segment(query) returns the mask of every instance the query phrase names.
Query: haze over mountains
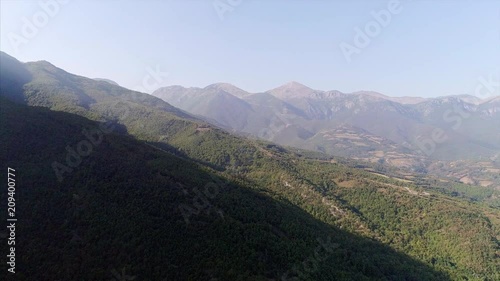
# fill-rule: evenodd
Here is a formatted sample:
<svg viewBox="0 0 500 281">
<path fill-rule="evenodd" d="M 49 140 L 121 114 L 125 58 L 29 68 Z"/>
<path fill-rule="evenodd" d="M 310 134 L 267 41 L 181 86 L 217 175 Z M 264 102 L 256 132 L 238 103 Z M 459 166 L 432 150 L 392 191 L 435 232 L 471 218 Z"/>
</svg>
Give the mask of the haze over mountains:
<svg viewBox="0 0 500 281">
<path fill-rule="evenodd" d="M 230 84 L 215 84 L 202 88 L 186 88 L 178 86 L 165 87 L 154 91 L 154 95 L 175 106 L 234 131 L 248 134 L 285 145 L 324 152 L 328 154 L 405 167 L 412 171 L 420 171 L 435 170 L 435 161 L 442 161 L 448 168 L 454 161 L 465 160 L 488 162 L 490 166 L 498 167 L 498 156 L 500 152 L 500 96 L 483 99 L 468 95 L 449 96 L 434 98 L 402 97 L 389 97 L 379 93 L 366 91 L 347 93 L 315 90 L 296 82 L 291 82 L 263 93 L 248 93 Z M 466 177 L 461 171 L 456 176 Z M 491 179 L 492 173 L 485 177 Z"/>
<path fill-rule="evenodd" d="M 386 155 L 403 154 L 425 162 L 426 155 L 414 156 L 413 144 L 403 145 L 406 124 L 434 129 L 441 121 L 434 118 L 447 109 L 448 103 L 460 105 L 472 114 L 469 120 L 486 122 L 482 126 L 490 126 L 498 118 L 497 99 L 474 105 L 455 97 L 404 104 L 382 98 L 372 93 L 348 94 L 316 91 L 295 83 L 263 93 L 251 94 L 228 84 L 216 84 L 202 89 L 175 87 L 158 90 L 187 105 L 180 109 L 160 98 L 130 90 L 110 83 L 71 74 L 45 61 L 22 63 L 4 53 L 0 53 L 0 161 L 18 169 L 16 181 L 20 222 L 18 228 L 23 243 L 18 246 L 18 269 L 21 280 L 106 280 L 126 276 L 140 280 L 437 280 L 499 280 L 500 193 L 490 185 L 482 187 L 416 173 L 403 172 L 379 160 L 372 164 L 296 148 L 288 148 L 269 142 L 234 135 L 218 126 L 282 142 L 288 139 L 298 142 L 318 138 L 317 143 L 332 152 L 349 150 L 350 142 L 358 145 L 350 153 L 360 155 L 380 150 Z M 397 118 L 404 118 L 399 125 L 402 131 L 380 137 Z M 485 132 L 475 128 L 485 140 L 499 131 Z M 479 143 L 477 147 L 495 151 L 496 146 Z M 6 203 L 7 189 L 0 189 L 0 200 Z"/>
<path fill-rule="evenodd" d="M 330 153 L 342 153 L 338 147 L 316 139 L 328 137 L 334 130 L 347 129 L 364 133 L 368 132 L 388 142 L 410 149 L 415 154 L 426 155 L 435 159 L 452 160 L 467 158 L 489 158 L 500 150 L 500 104 L 499 96 L 483 100 L 473 96 L 463 95 L 432 98 L 404 97 L 389 97 L 379 93 L 363 91 L 346 94 L 338 91 L 322 91 L 314 90 L 296 82 L 291 82 L 277 88 L 261 93 L 249 93 L 229 84 L 215 84 L 202 88 L 186 88 L 178 86 L 165 87 L 157 90 L 152 94 L 175 106 L 194 114 L 209 118 L 230 129 L 247 133 L 280 143 L 318 150 Z M 452 136 L 442 145 L 436 146 L 436 150 L 427 148 L 425 141 L 418 142 L 419 138 L 430 136 L 429 132 L 438 128 L 443 129 L 445 134 Z M 361 141 L 350 145 L 362 149 L 365 144 Z M 457 149 L 456 142 L 465 145 Z M 378 161 L 383 157 L 374 156 Z"/>
</svg>

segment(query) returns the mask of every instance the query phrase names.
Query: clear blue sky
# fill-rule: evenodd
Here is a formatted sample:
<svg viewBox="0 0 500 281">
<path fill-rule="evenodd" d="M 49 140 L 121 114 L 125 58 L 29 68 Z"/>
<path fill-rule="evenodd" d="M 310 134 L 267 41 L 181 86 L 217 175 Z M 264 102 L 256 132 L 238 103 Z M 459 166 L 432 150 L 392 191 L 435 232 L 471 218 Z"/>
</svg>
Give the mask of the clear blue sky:
<svg viewBox="0 0 500 281">
<path fill-rule="evenodd" d="M 486 76 L 500 67 L 500 1 L 435 0 L 431 1 L 401 1 L 402 11 L 393 15 L 391 21 L 359 54 L 354 54 L 349 64 L 338 45 L 342 42 L 353 44 L 356 26 L 362 29 L 374 18 L 369 12 L 387 9 L 388 1 L 353 1 L 243 0 L 221 20 L 213 6 L 214 1 L 179 0 L 175 1 L 96 1 L 72 0 L 60 7 L 60 11 L 42 28 L 16 51 L 10 41 L 9 34 L 22 34 L 23 18 L 32 19 L 41 9 L 37 1 L 7 1 L 1 0 L 1 26 L 0 49 L 22 61 L 46 60 L 70 72 L 84 76 L 108 78 L 132 89 L 141 82 L 147 67 L 159 67 L 171 75 L 161 85 L 205 86 L 217 82 L 228 82 L 252 92 L 264 91 L 294 80 L 316 89 L 350 92 L 360 90 L 372 90 L 393 96 L 432 96 L 473 93 L 480 76 Z"/>
</svg>

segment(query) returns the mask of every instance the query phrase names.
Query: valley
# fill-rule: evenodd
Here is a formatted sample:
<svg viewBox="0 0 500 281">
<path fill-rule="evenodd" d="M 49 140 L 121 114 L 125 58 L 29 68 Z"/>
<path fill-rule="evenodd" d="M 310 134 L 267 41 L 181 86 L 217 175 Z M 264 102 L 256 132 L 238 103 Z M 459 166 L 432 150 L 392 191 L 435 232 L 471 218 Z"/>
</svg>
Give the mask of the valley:
<svg viewBox="0 0 500 281">
<path fill-rule="evenodd" d="M 283 145 L 317 151 L 334 156 L 346 157 L 365 162 L 396 167 L 404 173 L 430 175 L 473 186 L 477 185 L 491 189 L 492 193 L 498 194 L 500 187 L 498 154 L 500 150 L 500 121 L 498 97 L 481 99 L 477 97 L 464 95 L 423 99 L 407 97 L 396 98 L 369 91 L 350 93 L 314 90 L 295 81 L 263 93 L 248 93 L 232 85 L 221 83 L 202 88 L 186 88 L 175 86 L 158 89 L 153 94 L 171 104 L 232 131 L 275 142 Z M 229 108 L 242 107 L 233 111 L 216 107 L 222 104 Z"/>
<path fill-rule="evenodd" d="M 0 1 L 0 183 L 0 281 L 500 281 L 500 56 L 499 47 L 500 1 L 410 1 L 388 0 L 350 1 L 253 1 L 231 0 L 191 1 L 88 1 L 46 0 Z"/>
<path fill-rule="evenodd" d="M 495 191 L 488 185 L 482 189 L 392 166 L 410 155 L 408 149 L 366 131 L 356 130 L 347 125 L 323 134 L 335 150 L 353 141 L 381 147 L 369 153 L 373 160 L 355 156 L 357 149 L 342 157 L 232 134 L 222 124 L 219 128 L 198 115 L 192 115 L 156 97 L 126 89 L 116 85 L 71 74 L 47 62 L 22 63 L 2 52 L 1 62 L 0 117 L 1 162 L 16 168 L 18 178 L 18 216 L 24 219 L 17 230 L 24 243 L 19 249 L 20 280 L 69 280 L 77 276 L 82 280 L 103 280 L 111 278 L 118 272 L 144 280 L 292 280 L 296 278 L 312 280 L 496 280 L 500 271 L 500 211 Z M 92 150 L 60 180 L 53 163 L 67 163 L 68 146 L 77 147 L 91 130 L 113 127 Z M 309 270 L 305 262 L 318 251 L 318 245 L 325 245 L 320 258 L 314 260 L 314 270 Z M 456 163 L 456 174 L 446 174 L 450 179 L 459 175 L 466 164 Z M 495 174 L 495 166 L 484 166 L 490 174 Z M 2 190 L 0 200 L 5 201 L 7 193 Z"/>
</svg>

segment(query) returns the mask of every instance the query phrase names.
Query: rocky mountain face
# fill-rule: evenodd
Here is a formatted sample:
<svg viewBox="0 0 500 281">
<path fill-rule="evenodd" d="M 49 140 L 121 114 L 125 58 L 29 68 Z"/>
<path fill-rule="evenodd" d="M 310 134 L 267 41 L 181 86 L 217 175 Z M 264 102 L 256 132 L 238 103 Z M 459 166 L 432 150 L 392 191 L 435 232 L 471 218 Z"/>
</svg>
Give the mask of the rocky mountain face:
<svg viewBox="0 0 500 281">
<path fill-rule="evenodd" d="M 16 252 L 19 280 L 293 280 L 479 280 L 499 280 L 498 239 L 500 193 L 476 185 L 471 163 L 433 161 L 434 169 L 453 174 L 470 184 L 461 184 L 414 173 L 403 175 L 389 168 L 384 161 L 403 166 L 403 161 L 417 161 L 411 150 L 363 125 L 350 111 L 358 108 L 358 115 L 378 114 L 386 117 L 402 116 L 433 128 L 427 119 L 445 109 L 431 110 L 425 118 L 417 108 L 361 94 L 346 95 L 338 92 L 307 91 L 303 94 L 304 86 L 293 84 L 280 91 L 280 98 L 270 93 L 250 94 L 226 84 L 216 84 L 203 89 L 171 88 L 179 101 L 188 102 L 191 95 L 204 95 L 191 107 L 220 110 L 213 116 L 226 124 L 235 124 L 281 142 L 307 143 L 314 149 L 342 152 L 351 159 L 240 137 L 210 124 L 158 98 L 109 83 L 71 74 L 45 61 L 22 63 L 0 52 L 0 163 L 15 170 L 16 206 L 21 220 L 15 223 L 23 242 Z M 497 118 L 495 99 L 471 107 L 471 116 L 460 125 Z M 486 163 L 476 161 L 477 167 L 498 175 L 499 169 Z M 368 155 L 379 160 L 375 163 L 363 163 L 353 155 Z M 12 192 L 3 187 L 0 191 L 0 201 L 5 203 Z M 393 137 L 412 134 L 412 129 L 403 127 Z M 389 115 L 372 109 L 371 104 L 386 108 Z M 337 97 L 346 103 L 335 105 Z M 372 120 L 366 120 L 372 126 L 380 125 Z M 2 212 L 1 219 L 6 220 L 8 212 Z M 495 182 L 493 177 L 479 183 Z M 479 147 L 489 148 L 484 143 L 475 143 Z M 377 129 L 383 132 L 383 123 Z"/>
<path fill-rule="evenodd" d="M 434 161 L 443 161 L 449 163 L 460 160 L 473 161 L 493 161 L 493 165 L 499 164 L 492 160 L 500 151 L 500 97 L 492 97 L 484 99 L 468 95 L 461 95 L 432 98 L 404 97 L 389 97 L 379 93 L 367 91 L 348 93 L 315 90 L 296 82 L 292 82 L 262 93 L 249 93 L 229 84 L 216 84 L 203 88 L 186 88 L 179 86 L 160 88 L 152 94 L 175 106 L 206 119 L 227 129 L 286 145 L 319 151 L 338 156 L 345 156 L 377 163 L 386 163 L 416 171 L 425 171 Z"/>
</svg>

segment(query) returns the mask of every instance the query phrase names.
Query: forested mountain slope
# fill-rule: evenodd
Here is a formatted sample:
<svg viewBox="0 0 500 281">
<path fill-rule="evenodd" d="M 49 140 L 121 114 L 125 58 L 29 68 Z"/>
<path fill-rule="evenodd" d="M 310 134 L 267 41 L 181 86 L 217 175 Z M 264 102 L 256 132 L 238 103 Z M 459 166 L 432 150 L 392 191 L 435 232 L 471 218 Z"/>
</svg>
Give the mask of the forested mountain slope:
<svg viewBox="0 0 500 281">
<path fill-rule="evenodd" d="M 216 84 L 201 88 L 186 88 L 179 86 L 163 87 L 152 93 L 173 105 L 232 131 L 289 146 L 318 151 L 335 156 L 346 157 L 368 162 L 389 165 L 408 172 L 435 176 L 450 182 L 459 182 L 489 189 L 491 193 L 500 191 L 500 101 L 498 96 L 481 99 L 475 96 L 463 95 L 429 98 L 389 97 L 379 93 L 366 91 L 347 93 L 315 90 L 296 82 L 291 82 L 263 93 L 249 93 L 228 84 Z"/>
<path fill-rule="evenodd" d="M 16 169 L 19 178 L 18 187 L 19 231 L 24 243 L 19 246 L 19 270 L 26 280 L 106 280 L 123 271 L 142 280 L 281 280 L 284 274 L 308 280 L 497 280 L 499 276 L 499 210 L 445 195 L 424 186 L 355 169 L 326 158 L 307 157 L 307 153 L 289 150 L 274 144 L 240 138 L 196 119 L 156 98 L 141 94 L 145 98 L 136 99 L 124 88 L 69 74 L 46 63 L 18 64 L 20 72 L 2 62 L 1 95 L 10 99 L 1 99 L 1 162 Z M 10 101 L 51 108 L 26 107 Z M 84 140 L 92 144 L 90 153 L 83 146 Z M 0 199 L 6 203 L 6 190 L 2 189 Z M 28 72 L 25 80 L 14 73 Z M 102 133 L 101 142 L 95 132 L 99 127 Z M 71 158 L 75 150 L 81 161 Z"/>
</svg>

